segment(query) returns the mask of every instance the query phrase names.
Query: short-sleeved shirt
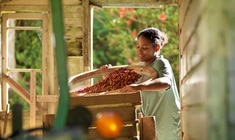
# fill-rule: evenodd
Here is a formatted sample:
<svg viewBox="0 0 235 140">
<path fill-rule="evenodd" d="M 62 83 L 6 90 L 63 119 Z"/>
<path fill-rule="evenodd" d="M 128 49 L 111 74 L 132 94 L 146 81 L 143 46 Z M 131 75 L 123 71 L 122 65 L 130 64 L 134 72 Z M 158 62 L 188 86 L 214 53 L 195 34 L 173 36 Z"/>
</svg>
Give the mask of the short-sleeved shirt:
<svg viewBox="0 0 235 140">
<path fill-rule="evenodd" d="M 169 77 L 171 80 L 171 84 L 170 88 L 167 89 L 162 91 L 142 91 L 141 94 L 143 103 L 142 108 L 142 112 L 144 116 L 155 116 L 156 130 L 157 139 L 160 140 L 178 140 L 180 139 L 179 135 L 180 109 L 180 103 L 178 91 L 173 72 L 170 64 L 169 61 L 162 56 L 158 56 L 156 59 L 150 66 L 156 70 L 158 74 L 158 77 Z M 141 66 L 145 63 L 140 63 Z"/>
</svg>

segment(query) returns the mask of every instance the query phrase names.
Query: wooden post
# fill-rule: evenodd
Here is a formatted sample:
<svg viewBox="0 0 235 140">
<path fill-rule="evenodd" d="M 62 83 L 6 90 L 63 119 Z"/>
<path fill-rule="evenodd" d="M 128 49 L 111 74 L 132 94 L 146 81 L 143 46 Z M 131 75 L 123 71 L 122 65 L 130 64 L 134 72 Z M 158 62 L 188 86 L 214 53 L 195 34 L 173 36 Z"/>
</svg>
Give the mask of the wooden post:
<svg viewBox="0 0 235 140">
<path fill-rule="evenodd" d="M 7 125 L 9 112 L 10 106 L 10 104 L 7 104 L 6 106 L 6 110 L 4 120 L 3 133 L 4 136 L 6 133 Z"/>
<path fill-rule="evenodd" d="M 43 115 L 42 117 L 43 127 L 45 128 L 49 128 L 53 126 L 55 117 L 55 114 L 46 114 L 48 115 Z"/>
<path fill-rule="evenodd" d="M 2 48 L 1 46 L 2 50 L 1 52 L 2 54 L 2 68 L 1 72 L 2 74 L 6 74 L 7 72 L 7 54 L 6 49 L 7 51 L 7 45 L 6 41 L 7 37 L 7 30 L 6 28 L 7 16 L 2 16 L 2 20 L 1 24 L 2 30 Z M 2 91 L 1 92 L 1 106 L 0 110 L 6 110 L 5 105 L 6 105 L 8 101 L 6 100 L 8 100 L 7 89 L 8 91 L 7 87 L 7 83 L 3 80 L 1 80 Z"/>
<path fill-rule="evenodd" d="M 33 69 L 30 73 L 30 127 L 33 127 L 31 128 L 35 127 L 36 123 L 36 71 L 34 70 Z"/>
<path fill-rule="evenodd" d="M 155 128 L 156 130 L 155 126 L 156 128 L 155 123 L 155 117 L 153 116 L 147 116 L 145 117 L 141 117 L 140 120 L 140 140 L 156 140 L 156 132 Z"/>
</svg>

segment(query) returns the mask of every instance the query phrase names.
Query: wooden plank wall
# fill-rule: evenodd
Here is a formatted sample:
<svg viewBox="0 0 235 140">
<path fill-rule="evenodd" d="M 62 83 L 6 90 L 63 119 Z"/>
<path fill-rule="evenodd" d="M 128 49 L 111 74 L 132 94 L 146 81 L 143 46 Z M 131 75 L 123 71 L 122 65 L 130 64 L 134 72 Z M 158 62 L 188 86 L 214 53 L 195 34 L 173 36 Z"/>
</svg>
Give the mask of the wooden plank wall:
<svg viewBox="0 0 235 140">
<path fill-rule="evenodd" d="M 90 69 L 91 62 L 90 57 L 91 52 L 90 49 L 90 42 L 91 44 L 90 36 L 90 32 L 91 28 L 90 23 L 90 12 L 89 1 L 87 0 L 62 0 L 63 7 L 63 15 L 64 29 L 64 33 L 66 44 L 67 52 L 68 60 L 67 58 L 68 67 L 68 71 L 69 77 L 85 71 Z"/>
<path fill-rule="evenodd" d="M 63 12 L 64 30 L 65 30 L 64 34 L 68 51 L 68 56 L 82 56 L 82 42 L 83 34 L 84 14 L 82 4 L 83 3 L 79 0 L 63 0 Z"/>
<path fill-rule="evenodd" d="M 231 131 L 231 127 L 234 131 L 234 119 L 228 120 L 228 115 L 234 118 L 234 113 L 232 116 L 235 107 L 231 108 L 235 99 L 228 101 L 228 91 L 230 91 L 229 95 L 234 97 L 234 88 L 230 87 L 228 83 L 232 86 L 232 81 L 234 82 L 234 72 L 234 57 L 229 50 L 234 50 L 234 47 L 229 46 L 229 42 L 234 44 L 234 34 L 229 33 L 232 28 L 228 26 L 227 21 L 233 22 L 232 21 L 231 15 L 227 15 L 226 11 L 232 13 L 229 9 L 227 2 L 216 0 L 212 1 L 208 0 L 179 0 L 179 22 L 180 54 L 180 61 L 181 65 L 180 74 L 180 82 L 181 86 L 180 88 L 182 108 L 181 115 L 183 140 L 202 140 L 213 139 L 211 140 L 227 139 L 229 134 L 235 133 Z M 233 66 L 228 67 L 228 61 Z M 228 126 L 229 122 L 231 125 L 230 129 Z M 226 111 L 230 108 L 229 112 Z M 233 59 L 233 65 L 231 63 Z"/>
<path fill-rule="evenodd" d="M 36 12 L 43 11 L 48 11 L 49 9 L 49 0 L 33 0 L 35 1 L 27 0 L 11 0 L 9 1 L 1 0 L 1 5 L 0 10 L 3 11 L 38 11 Z"/>
<path fill-rule="evenodd" d="M 203 8 L 206 4 L 199 6 L 199 5 L 202 0 L 198 1 L 194 0 L 189 1 L 185 0 L 181 0 L 179 3 L 179 20 L 180 42 L 180 61 L 181 65 L 180 74 L 180 82 L 181 86 L 180 88 L 182 109 L 181 107 L 181 114 L 183 139 L 186 140 L 196 139 L 205 140 L 207 137 L 208 118 L 206 104 L 207 97 L 206 96 L 207 88 L 206 84 L 208 80 L 207 73 L 207 63 L 204 61 L 205 53 L 203 53 L 203 46 L 198 41 L 200 37 L 198 23 L 201 19 Z M 204 124 L 203 128 L 201 124 Z"/>
</svg>

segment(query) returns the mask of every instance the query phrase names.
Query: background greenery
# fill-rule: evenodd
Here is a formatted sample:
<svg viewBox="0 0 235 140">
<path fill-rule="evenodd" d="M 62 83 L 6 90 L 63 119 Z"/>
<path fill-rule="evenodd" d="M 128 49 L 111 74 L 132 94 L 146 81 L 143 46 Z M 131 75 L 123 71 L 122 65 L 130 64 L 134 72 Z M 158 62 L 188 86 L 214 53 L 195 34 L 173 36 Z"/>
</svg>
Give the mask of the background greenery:
<svg viewBox="0 0 235 140">
<path fill-rule="evenodd" d="M 162 49 L 161 53 L 169 60 L 171 64 L 178 84 L 179 73 L 179 69 L 178 32 L 178 6 L 162 6 L 159 8 L 115 8 L 110 9 L 106 8 L 94 8 L 93 31 L 93 54 L 94 68 L 98 68 L 105 64 L 112 64 L 113 66 L 120 65 L 135 65 L 138 61 L 136 55 L 135 49 L 136 47 L 135 42 L 135 38 L 138 32 L 143 29 L 147 27 L 155 27 L 159 29 L 167 34 L 169 39 L 169 43 Z"/>
</svg>

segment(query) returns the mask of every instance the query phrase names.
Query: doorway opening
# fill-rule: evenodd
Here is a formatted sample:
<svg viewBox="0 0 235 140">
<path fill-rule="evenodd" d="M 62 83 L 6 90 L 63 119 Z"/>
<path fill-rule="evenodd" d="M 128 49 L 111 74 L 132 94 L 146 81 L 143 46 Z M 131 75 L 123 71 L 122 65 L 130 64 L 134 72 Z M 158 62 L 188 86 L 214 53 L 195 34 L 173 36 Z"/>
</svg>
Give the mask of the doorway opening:
<svg viewBox="0 0 235 140">
<path fill-rule="evenodd" d="M 109 8 L 100 8 L 94 7 L 93 12 L 93 47 L 92 51 L 93 57 L 93 68 L 96 69 L 100 67 L 105 64 L 110 64 L 114 66 L 123 65 L 135 65 L 138 61 L 136 55 L 136 49 L 135 38 L 138 32 L 143 29 L 147 27 L 155 27 L 166 33 L 169 39 L 168 44 L 162 49 L 161 54 L 165 56 L 170 62 L 174 72 L 175 78 L 179 80 L 179 51 L 178 28 L 178 6 L 161 6 L 158 8 L 133 8 L 129 7 Z M 177 81 L 177 85 L 180 82 Z"/>
</svg>

